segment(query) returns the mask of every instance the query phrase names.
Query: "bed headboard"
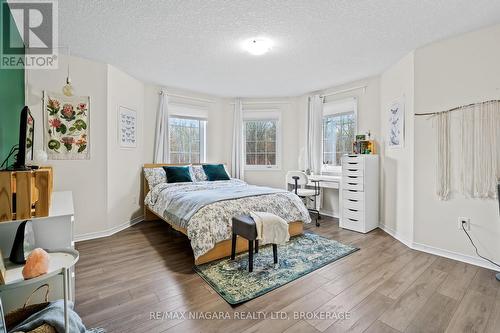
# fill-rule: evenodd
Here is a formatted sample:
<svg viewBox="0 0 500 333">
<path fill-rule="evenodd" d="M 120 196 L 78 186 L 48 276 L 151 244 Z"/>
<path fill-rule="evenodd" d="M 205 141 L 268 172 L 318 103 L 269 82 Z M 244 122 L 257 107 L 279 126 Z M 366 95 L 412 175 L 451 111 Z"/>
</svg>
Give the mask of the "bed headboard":
<svg viewBox="0 0 500 333">
<path fill-rule="evenodd" d="M 144 199 L 149 192 L 149 185 L 144 173 L 144 169 L 153 168 L 157 168 L 165 166 L 181 166 L 190 165 L 188 164 L 156 164 L 152 163 L 150 164 L 144 164 L 143 167 L 143 172 L 141 173 L 143 190 L 143 195 L 142 199 L 144 202 Z M 145 221 L 154 220 L 158 219 L 158 218 L 152 211 L 151 212 L 145 204 L 144 207 L 144 219 Z"/>
<path fill-rule="evenodd" d="M 197 165 L 202 165 L 200 164 L 195 163 L 179 164 L 156 164 L 150 163 L 152 164 L 144 164 L 143 166 L 143 170 L 149 168 L 157 168 L 165 166 L 178 166 Z M 142 173 L 143 185 L 144 197 L 148 194 L 149 190 L 149 185 L 143 171 Z"/>
</svg>

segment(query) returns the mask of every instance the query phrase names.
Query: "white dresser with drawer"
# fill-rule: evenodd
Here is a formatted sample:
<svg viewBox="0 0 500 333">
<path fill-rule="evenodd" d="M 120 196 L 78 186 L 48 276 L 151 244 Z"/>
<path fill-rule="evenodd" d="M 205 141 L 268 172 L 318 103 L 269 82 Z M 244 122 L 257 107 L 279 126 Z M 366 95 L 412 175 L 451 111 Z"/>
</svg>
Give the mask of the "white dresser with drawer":
<svg viewBox="0 0 500 333">
<path fill-rule="evenodd" d="M 352 230 L 359 232 L 366 233 L 378 227 L 379 221 L 379 155 L 347 155 L 342 158 L 342 179 L 340 189 L 340 208 L 341 212 L 340 217 L 340 227 Z"/>
</svg>

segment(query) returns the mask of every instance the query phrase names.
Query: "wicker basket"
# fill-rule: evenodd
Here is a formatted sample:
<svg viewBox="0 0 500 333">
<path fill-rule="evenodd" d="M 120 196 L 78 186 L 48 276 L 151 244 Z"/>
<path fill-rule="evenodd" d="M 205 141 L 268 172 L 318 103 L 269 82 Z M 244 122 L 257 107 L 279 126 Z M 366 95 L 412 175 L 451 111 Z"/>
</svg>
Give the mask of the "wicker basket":
<svg viewBox="0 0 500 333">
<path fill-rule="evenodd" d="M 43 325 L 31 331 L 30 331 L 26 333 L 57 333 L 57 331 L 51 326 L 47 324 L 43 324 Z"/>
<path fill-rule="evenodd" d="M 49 304 L 48 299 L 50 288 L 48 284 L 43 284 L 34 290 L 31 294 L 27 299 L 22 308 L 14 310 L 6 315 L 5 319 L 7 331 L 9 331 L 32 315 L 44 309 Z M 29 305 L 28 304 L 32 296 L 38 291 L 46 286 L 45 302 L 37 304 Z M 45 331 L 40 331 L 40 332 L 47 332 Z M 46 331 L 49 332 L 54 332 L 52 331 Z M 38 331 L 33 331 L 37 333 Z"/>
</svg>

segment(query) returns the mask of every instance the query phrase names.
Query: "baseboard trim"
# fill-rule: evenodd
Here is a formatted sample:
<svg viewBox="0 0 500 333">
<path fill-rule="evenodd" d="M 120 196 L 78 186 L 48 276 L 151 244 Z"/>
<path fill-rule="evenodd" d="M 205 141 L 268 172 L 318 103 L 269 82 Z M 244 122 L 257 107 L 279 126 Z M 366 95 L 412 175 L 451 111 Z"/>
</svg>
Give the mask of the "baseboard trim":
<svg viewBox="0 0 500 333">
<path fill-rule="evenodd" d="M 460 261 L 469 264 L 489 269 L 495 271 L 499 271 L 499 268 L 493 265 L 487 261 L 481 258 L 463 254 L 431 246 L 415 242 L 413 242 L 412 248 L 416 250 L 436 255 L 450 259 Z"/>
<path fill-rule="evenodd" d="M 393 229 L 381 223 L 379 223 L 379 228 L 381 229 L 390 235 L 397 240 L 404 244 L 408 247 L 413 248 L 412 245 L 413 242 L 411 240 L 407 239 L 400 234 L 400 233 Z"/>
<path fill-rule="evenodd" d="M 380 223 L 378 227 L 394 238 L 407 246 L 412 249 L 423 252 L 439 256 L 458 261 L 477 266 L 489 269 L 494 271 L 498 271 L 498 268 L 487 261 L 481 258 L 473 256 L 467 255 L 462 254 L 444 249 L 435 247 L 420 243 L 408 240 L 402 237 L 398 232 L 387 226 L 381 223 Z"/>
<path fill-rule="evenodd" d="M 330 217 L 337 218 L 338 220 L 339 216 L 340 215 L 336 214 L 334 213 L 336 212 L 323 210 L 320 209 L 320 214 L 323 215 Z"/>
<path fill-rule="evenodd" d="M 87 233 L 78 235 L 75 235 L 75 242 L 79 242 L 83 241 L 96 239 L 101 238 L 108 237 L 114 234 L 130 227 L 144 220 L 144 216 L 140 216 L 131 220 L 103 231 Z"/>
</svg>

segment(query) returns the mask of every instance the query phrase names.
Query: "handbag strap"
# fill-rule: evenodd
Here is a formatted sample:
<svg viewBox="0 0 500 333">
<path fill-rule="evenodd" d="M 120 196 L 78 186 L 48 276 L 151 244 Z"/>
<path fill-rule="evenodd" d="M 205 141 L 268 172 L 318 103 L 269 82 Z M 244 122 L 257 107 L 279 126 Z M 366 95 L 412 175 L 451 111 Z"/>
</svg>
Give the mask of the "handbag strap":
<svg viewBox="0 0 500 333">
<path fill-rule="evenodd" d="M 25 309 L 29 302 L 32 296 L 38 291 L 44 287 L 46 287 L 45 300 L 46 304 L 48 301 L 48 297 L 50 290 L 50 286 L 47 284 L 43 284 L 35 289 L 30 295 L 25 302 L 23 306 L 23 309 Z"/>
</svg>

